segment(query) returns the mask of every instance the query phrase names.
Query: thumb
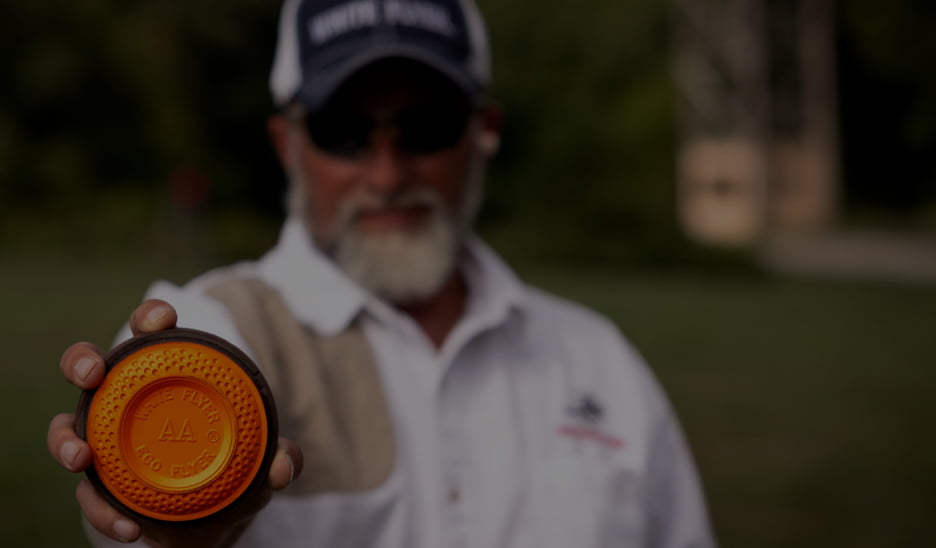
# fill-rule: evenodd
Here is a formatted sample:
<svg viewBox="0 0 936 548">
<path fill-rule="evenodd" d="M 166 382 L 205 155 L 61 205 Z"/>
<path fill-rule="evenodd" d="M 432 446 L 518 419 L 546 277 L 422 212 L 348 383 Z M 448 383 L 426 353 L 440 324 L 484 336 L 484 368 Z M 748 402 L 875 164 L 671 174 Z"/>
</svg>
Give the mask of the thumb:
<svg viewBox="0 0 936 548">
<path fill-rule="evenodd" d="M 287 438 L 281 437 L 279 439 L 277 452 L 271 465 L 269 476 L 270 486 L 275 490 L 283 489 L 301 474 L 303 466 L 303 456 L 301 451 L 297 444 Z"/>
</svg>

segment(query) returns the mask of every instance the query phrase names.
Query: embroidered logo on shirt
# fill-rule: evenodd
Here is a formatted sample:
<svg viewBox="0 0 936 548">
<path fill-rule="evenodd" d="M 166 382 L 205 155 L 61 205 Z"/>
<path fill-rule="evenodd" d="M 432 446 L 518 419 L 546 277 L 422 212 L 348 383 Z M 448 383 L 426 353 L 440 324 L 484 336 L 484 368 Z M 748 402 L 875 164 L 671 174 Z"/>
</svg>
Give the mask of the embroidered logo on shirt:
<svg viewBox="0 0 936 548">
<path fill-rule="evenodd" d="M 558 433 L 563 436 L 585 441 L 594 442 L 611 449 L 623 449 L 625 441 L 620 438 L 606 434 L 600 428 L 605 412 L 604 407 L 591 393 L 583 393 L 574 404 L 568 408 L 568 412 L 575 420 L 575 424 L 565 424 L 559 427 Z"/>
<path fill-rule="evenodd" d="M 585 393 L 580 398 L 577 403 L 569 408 L 569 413 L 573 416 L 579 418 L 583 422 L 594 425 L 600 422 L 604 413 L 604 408 L 591 394 Z"/>
</svg>

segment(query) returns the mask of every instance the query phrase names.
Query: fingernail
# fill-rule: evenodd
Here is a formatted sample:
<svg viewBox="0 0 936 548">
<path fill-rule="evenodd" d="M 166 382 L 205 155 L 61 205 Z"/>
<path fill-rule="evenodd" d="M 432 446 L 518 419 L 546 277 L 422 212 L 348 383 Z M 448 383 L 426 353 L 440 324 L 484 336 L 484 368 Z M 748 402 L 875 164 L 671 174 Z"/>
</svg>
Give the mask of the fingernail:
<svg viewBox="0 0 936 548">
<path fill-rule="evenodd" d="M 78 381 L 84 383 L 87 379 L 96 363 L 94 359 L 89 357 L 85 357 L 80 359 L 75 363 L 74 370 Z"/>
<path fill-rule="evenodd" d="M 157 306 L 149 310 L 148 310 L 144 318 L 146 323 L 150 324 L 158 322 L 162 317 L 164 317 L 167 311 L 163 306 Z"/>
<path fill-rule="evenodd" d="M 287 458 L 289 465 L 290 471 L 290 475 L 289 482 L 292 483 L 295 478 L 295 469 L 292 458 Z"/>
<path fill-rule="evenodd" d="M 113 530 L 116 536 L 121 540 L 128 542 L 132 540 L 135 536 L 136 530 L 135 525 L 130 521 L 122 519 L 118 519 L 113 526 Z"/>
<path fill-rule="evenodd" d="M 68 441 L 63 444 L 61 450 L 61 458 L 68 468 L 73 470 L 76 467 L 74 462 L 80 450 L 80 446 L 76 442 Z"/>
</svg>

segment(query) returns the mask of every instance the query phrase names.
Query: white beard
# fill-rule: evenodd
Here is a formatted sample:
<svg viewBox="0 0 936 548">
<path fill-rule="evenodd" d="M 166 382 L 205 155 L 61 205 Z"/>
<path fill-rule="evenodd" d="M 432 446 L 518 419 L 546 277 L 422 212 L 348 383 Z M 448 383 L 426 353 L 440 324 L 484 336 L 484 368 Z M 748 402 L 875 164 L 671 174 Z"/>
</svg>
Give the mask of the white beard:
<svg viewBox="0 0 936 548">
<path fill-rule="evenodd" d="M 288 202 L 291 214 L 302 214 L 313 241 L 327 255 L 354 281 L 374 295 L 396 305 L 417 303 L 435 295 L 450 278 L 457 265 L 459 252 L 471 229 L 481 201 L 484 161 L 475 161 L 465 183 L 465 189 L 457 212 L 450 211 L 438 193 L 423 187 L 411 187 L 389 197 L 373 194 L 351 197 L 342 204 L 335 227 L 326 234 L 313 234 L 307 208 L 305 187 L 299 179 L 291 181 Z M 415 229 L 370 233 L 360 232 L 355 225 L 355 217 L 360 210 L 387 205 L 428 207 L 429 213 L 425 225 Z"/>
<path fill-rule="evenodd" d="M 423 300 L 438 292 L 454 270 L 461 239 L 451 215 L 447 212 L 438 194 L 425 191 L 405 193 L 398 199 L 377 201 L 382 202 L 391 201 L 399 205 L 420 205 L 429 207 L 430 212 L 425 226 L 412 230 L 397 230 L 380 233 L 363 233 L 355 229 L 350 220 L 362 205 L 361 201 L 345 203 L 342 212 L 342 226 L 329 253 L 338 265 L 347 275 L 373 294 L 395 304 L 406 304 Z"/>
</svg>

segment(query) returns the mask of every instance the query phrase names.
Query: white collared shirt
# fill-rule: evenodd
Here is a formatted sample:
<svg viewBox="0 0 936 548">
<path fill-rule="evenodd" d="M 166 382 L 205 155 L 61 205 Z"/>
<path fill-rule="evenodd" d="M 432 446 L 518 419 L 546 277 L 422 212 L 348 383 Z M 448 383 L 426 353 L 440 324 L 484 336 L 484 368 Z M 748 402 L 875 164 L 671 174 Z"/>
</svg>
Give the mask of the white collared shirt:
<svg viewBox="0 0 936 548">
<path fill-rule="evenodd" d="M 325 335 L 339 333 L 363 309 L 363 329 L 374 352 L 393 421 L 398 452 L 394 471 L 385 483 L 371 491 L 297 497 L 278 494 L 256 519 L 236 546 L 387 548 L 702 548 L 714 546 L 701 490 L 690 455 L 669 404 L 646 366 L 609 321 L 588 310 L 524 285 L 484 244 L 471 241 L 461 267 L 470 289 L 466 312 L 438 350 L 412 319 L 361 290 L 310 245 L 300 222 L 294 219 L 286 222 L 279 243 L 259 261 L 236 265 L 238 274 L 258 277 L 279 290 L 298 320 Z M 153 284 L 146 297 L 166 300 L 178 309 L 179 325 L 213 332 L 250 352 L 224 307 L 202 293 L 223 275 L 213 271 L 180 288 L 164 282 Z M 110 546 L 97 533 L 91 533 L 100 546 Z"/>
</svg>

